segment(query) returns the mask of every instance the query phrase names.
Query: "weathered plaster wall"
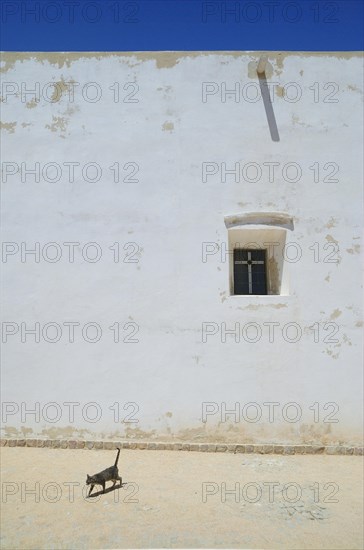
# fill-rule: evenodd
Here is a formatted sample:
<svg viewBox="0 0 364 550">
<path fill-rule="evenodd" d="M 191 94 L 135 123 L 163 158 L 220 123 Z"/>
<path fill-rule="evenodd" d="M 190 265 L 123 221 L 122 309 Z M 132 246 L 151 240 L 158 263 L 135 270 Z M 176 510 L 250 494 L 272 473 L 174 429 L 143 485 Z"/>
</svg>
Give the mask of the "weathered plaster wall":
<svg viewBox="0 0 364 550">
<path fill-rule="evenodd" d="M 256 68 L 260 53 L 254 52 L 137 53 L 4 54 L 1 66 L 3 87 L 2 110 L 2 161 L 7 163 L 3 177 L 3 242 L 35 244 L 59 243 L 63 256 L 54 263 L 28 255 L 23 263 L 15 247 L 3 263 L 4 321 L 20 328 L 3 343 L 3 401 L 15 403 L 4 423 L 4 434 L 53 437 L 127 437 L 229 442 L 350 443 L 359 440 L 361 427 L 362 366 L 361 269 L 360 242 L 362 222 L 362 57 L 356 53 L 270 53 L 266 75 L 274 85 L 274 111 L 281 141 L 272 142 L 262 101 L 221 99 L 221 89 L 258 83 Z M 203 243 L 216 243 L 221 247 L 229 240 L 224 218 L 250 212 L 285 212 L 294 219 L 294 231 L 287 231 L 287 241 L 299 244 L 303 256 L 295 263 L 288 263 L 290 296 L 229 297 L 229 262 L 218 252 L 202 260 Z M 30 334 L 21 341 L 21 325 L 57 323 L 63 328 L 59 342 L 50 343 L 41 335 L 38 344 Z M 231 410 L 237 402 L 242 410 L 250 401 L 258 404 L 264 415 L 255 423 L 242 418 L 221 423 L 222 402 Z M 255 183 L 230 176 L 221 182 L 221 162 L 229 169 L 255 162 L 262 168 L 262 178 Z M 95 183 L 85 181 L 78 166 L 72 183 L 64 163 L 98 163 L 104 175 Z M 253 343 L 254 332 L 236 342 L 233 336 L 221 337 L 222 323 L 229 329 L 256 322 L 262 331 L 261 341 Z M 92 321 L 102 328 L 101 340 L 93 344 L 82 340 L 81 328 Z M 82 259 L 82 246 L 96 241 L 102 251 L 101 260 L 93 264 Z M 103 417 L 93 424 L 79 412 L 86 403 L 98 402 Z M 43 178 L 42 168 L 51 161 L 63 167 L 60 180 L 52 183 Z M 298 342 L 286 342 L 281 329 L 288 323 L 298 323 L 303 333 Z M 122 341 L 138 323 L 137 343 L 114 342 L 113 324 L 120 322 Z M 87 101 L 80 91 L 90 82 L 96 82 L 103 93 L 98 102 Z M 299 163 L 303 173 L 298 182 L 288 181 L 281 171 L 287 163 Z M 296 424 L 286 421 L 284 405 L 295 401 L 303 412 Z M 216 402 L 219 411 L 202 423 L 202 402 Z M 21 402 L 29 409 L 40 402 L 40 422 L 30 415 L 21 419 Z M 30 168 L 40 162 L 40 182 L 28 174 L 21 179 L 21 163 Z M 47 98 L 22 93 L 22 82 L 28 90 L 58 82 L 46 88 Z M 120 420 L 133 413 L 138 424 L 114 422 L 115 403 L 120 403 Z M 203 181 L 203 163 L 216 163 L 219 172 Z M 203 81 L 217 84 L 218 91 L 202 100 Z M 123 261 L 133 248 L 122 249 L 129 242 L 137 243 L 136 263 Z M 219 331 L 203 340 L 202 325 L 209 322 Z M 322 422 L 334 410 L 328 403 L 338 403 L 337 423 Z M 43 405 L 57 402 L 62 416 L 54 423 L 44 421 L 60 413 Z M 266 402 L 278 402 L 274 422 L 270 422 Z M 279 162 L 274 179 L 270 182 L 266 162 Z M 73 344 L 69 340 L 67 322 L 78 323 Z M 300 88 L 303 96 L 294 103 L 284 95 Z M 67 242 L 76 242 L 74 263 L 69 262 Z M 268 322 L 278 322 L 273 343 L 269 339 Z M 79 403 L 72 423 L 66 401 Z M 111 167 L 120 162 L 121 182 L 116 183 Z M 120 262 L 114 262 L 114 242 L 120 243 Z M 121 181 L 135 169 L 139 165 L 133 181 Z M 314 163 L 320 167 L 319 181 L 314 181 Z M 331 167 L 334 162 L 340 169 L 330 180 Z M 115 82 L 119 83 L 119 100 L 114 102 Z M 315 422 L 313 409 L 319 410 L 319 422 Z M 324 246 L 336 242 L 339 251 Z M 12 166 L 19 166 L 20 170 L 11 175 Z"/>
</svg>

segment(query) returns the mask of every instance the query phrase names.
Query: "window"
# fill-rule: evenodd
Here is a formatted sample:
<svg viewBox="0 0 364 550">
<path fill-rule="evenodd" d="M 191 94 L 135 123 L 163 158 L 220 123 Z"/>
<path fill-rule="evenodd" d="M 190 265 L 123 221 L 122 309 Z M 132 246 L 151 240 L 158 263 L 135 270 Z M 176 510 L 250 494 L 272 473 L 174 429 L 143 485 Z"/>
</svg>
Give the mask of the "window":
<svg viewBox="0 0 364 550">
<path fill-rule="evenodd" d="M 251 212 L 226 216 L 224 221 L 228 232 L 228 237 L 225 256 L 229 258 L 229 288 L 231 296 L 258 296 L 281 295 L 286 296 L 290 295 L 289 266 L 286 255 L 287 232 L 294 230 L 293 218 L 285 213 L 264 212 L 256 213 Z"/>
<path fill-rule="evenodd" d="M 248 294 L 261 295 L 267 295 L 267 282 L 266 259 L 266 250 L 242 249 L 234 249 L 234 256 L 233 260 L 234 264 L 234 295 L 244 295 Z"/>
</svg>

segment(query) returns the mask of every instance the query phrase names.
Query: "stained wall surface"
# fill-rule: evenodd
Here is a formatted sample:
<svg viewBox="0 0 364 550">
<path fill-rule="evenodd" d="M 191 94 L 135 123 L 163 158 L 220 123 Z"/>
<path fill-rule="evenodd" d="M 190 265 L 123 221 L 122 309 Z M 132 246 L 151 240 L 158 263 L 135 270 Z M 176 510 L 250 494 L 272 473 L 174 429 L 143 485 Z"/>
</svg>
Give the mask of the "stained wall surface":
<svg viewBox="0 0 364 550">
<path fill-rule="evenodd" d="M 125 53 L 9 54 L 2 54 L 2 115 L 3 257 L 3 366 L 4 436 L 166 439 L 189 441 L 357 443 L 361 428 L 362 365 L 362 263 L 360 243 L 362 222 L 362 56 L 357 53 L 269 53 L 264 79 L 258 79 L 256 70 L 261 52 L 175 52 Z M 285 295 L 231 296 L 229 233 L 225 222 L 231 215 L 282 213 L 293 219 L 293 229 L 286 229 L 283 260 L 270 266 L 270 276 L 284 275 Z M 272 106 L 264 104 L 260 89 L 268 84 Z M 249 229 L 269 232 L 272 226 L 257 224 Z M 276 124 L 279 141 L 271 140 L 272 125 Z"/>
</svg>

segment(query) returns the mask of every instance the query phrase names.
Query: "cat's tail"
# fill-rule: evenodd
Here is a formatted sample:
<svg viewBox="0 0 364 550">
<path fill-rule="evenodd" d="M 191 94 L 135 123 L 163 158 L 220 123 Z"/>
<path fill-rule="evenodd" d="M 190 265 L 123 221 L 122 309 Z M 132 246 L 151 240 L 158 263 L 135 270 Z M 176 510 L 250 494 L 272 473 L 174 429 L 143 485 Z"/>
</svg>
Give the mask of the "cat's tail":
<svg viewBox="0 0 364 550">
<path fill-rule="evenodd" d="M 118 463 L 120 452 L 120 448 L 117 448 L 118 452 L 116 458 L 114 466 L 116 467 Z"/>
</svg>

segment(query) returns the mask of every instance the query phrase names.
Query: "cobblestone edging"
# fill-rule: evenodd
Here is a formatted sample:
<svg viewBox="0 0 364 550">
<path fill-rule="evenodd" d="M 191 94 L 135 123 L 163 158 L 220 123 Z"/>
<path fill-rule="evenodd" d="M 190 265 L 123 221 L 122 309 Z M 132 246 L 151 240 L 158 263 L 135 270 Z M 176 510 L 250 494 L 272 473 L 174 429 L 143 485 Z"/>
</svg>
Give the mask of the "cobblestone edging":
<svg viewBox="0 0 364 550">
<path fill-rule="evenodd" d="M 20 447 L 74 449 L 114 450 L 118 447 L 125 449 L 190 451 L 207 452 L 251 453 L 260 454 L 279 454 L 288 455 L 301 454 L 352 455 L 363 455 L 363 447 L 338 445 L 334 446 L 314 445 L 286 445 L 260 444 L 224 444 L 218 443 L 214 444 L 200 443 L 181 443 L 130 441 L 118 442 L 100 441 L 63 440 L 23 439 L 1 439 L 0 443 L 2 447 Z"/>
</svg>

